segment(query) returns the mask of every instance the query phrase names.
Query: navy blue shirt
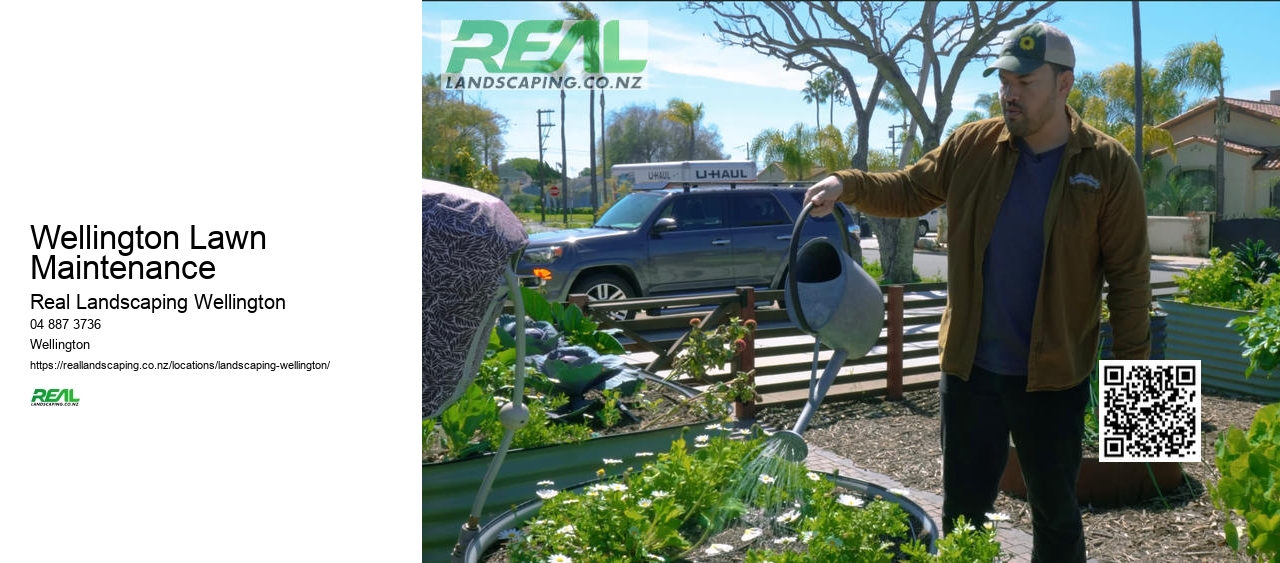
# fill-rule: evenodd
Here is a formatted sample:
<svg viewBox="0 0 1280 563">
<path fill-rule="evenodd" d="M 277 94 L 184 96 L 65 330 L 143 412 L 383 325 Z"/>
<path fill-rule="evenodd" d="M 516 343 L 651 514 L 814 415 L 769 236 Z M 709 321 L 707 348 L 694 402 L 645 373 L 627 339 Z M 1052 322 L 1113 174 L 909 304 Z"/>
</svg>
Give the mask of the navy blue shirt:
<svg viewBox="0 0 1280 563">
<path fill-rule="evenodd" d="M 1009 189 L 1002 203 L 985 253 L 982 272 L 983 286 L 982 308 L 976 353 L 974 363 L 987 371 L 1007 375 L 1027 375 L 1032 321 L 1035 309 L 1044 252 L 1044 216 L 1049 193 L 1066 145 L 1034 155 L 1022 140 L 1018 139 L 1019 157 Z"/>
</svg>

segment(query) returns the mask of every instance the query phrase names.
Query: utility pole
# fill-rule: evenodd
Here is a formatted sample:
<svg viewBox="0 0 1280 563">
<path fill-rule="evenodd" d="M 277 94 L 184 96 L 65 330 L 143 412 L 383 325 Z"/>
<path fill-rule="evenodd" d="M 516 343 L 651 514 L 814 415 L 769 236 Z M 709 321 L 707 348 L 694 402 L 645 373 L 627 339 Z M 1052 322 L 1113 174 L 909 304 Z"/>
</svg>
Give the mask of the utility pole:
<svg viewBox="0 0 1280 563">
<path fill-rule="evenodd" d="M 896 155 L 898 152 L 898 137 L 897 130 L 901 129 L 905 130 L 906 126 L 905 124 L 903 125 L 889 125 L 889 136 L 891 143 L 891 152 Z"/>
<path fill-rule="evenodd" d="M 540 195 L 540 204 L 542 210 L 541 217 L 542 222 L 545 223 L 546 219 L 546 212 L 547 200 L 545 182 L 545 166 L 543 162 L 544 148 L 544 142 L 549 131 L 543 131 L 555 125 L 551 123 L 543 123 L 542 118 L 544 113 L 551 113 L 555 110 L 548 109 L 543 110 L 537 110 L 538 118 L 538 141 L 539 151 L 538 168 Z"/>
</svg>

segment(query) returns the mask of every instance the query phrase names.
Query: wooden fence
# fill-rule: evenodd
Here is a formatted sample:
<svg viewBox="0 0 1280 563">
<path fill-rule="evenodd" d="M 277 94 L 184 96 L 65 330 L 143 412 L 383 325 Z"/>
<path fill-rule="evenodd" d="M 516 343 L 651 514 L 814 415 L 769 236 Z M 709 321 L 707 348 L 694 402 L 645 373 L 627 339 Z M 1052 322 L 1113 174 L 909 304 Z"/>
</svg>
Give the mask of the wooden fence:
<svg viewBox="0 0 1280 563">
<path fill-rule="evenodd" d="M 700 319 L 702 328 L 709 331 L 732 317 L 757 320 L 757 330 L 735 366 L 708 376 L 708 382 L 729 380 L 731 371 L 754 371 L 762 405 L 797 405 L 807 401 L 811 375 L 821 372 L 832 351 L 823 349 L 815 366 L 814 339 L 791 322 L 785 309 L 772 305 L 783 297 L 783 290 L 757 291 L 746 286 L 733 292 L 674 297 L 641 298 L 591 303 L 582 294 L 569 297 L 605 329 L 618 329 L 627 351 L 647 361 L 646 370 L 659 374 L 670 369 L 671 361 L 689 335 L 691 319 Z M 826 401 L 846 400 L 871 395 L 885 395 L 891 400 L 901 399 L 903 391 L 935 386 L 939 376 L 937 360 L 938 328 L 946 302 L 946 283 L 882 286 L 886 305 L 885 327 L 874 348 L 863 357 L 847 360 L 828 393 Z M 662 308 L 658 316 L 639 314 L 632 320 L 614 321 L 609 314 L 624 311 L 642 312 Z M 1173 281 L 1153 284 L 1153 297 L 1170 295 L 1177 289 Z M 677 379 L 681 383 L 696 387 L 708 383 Z"/>
</svg>

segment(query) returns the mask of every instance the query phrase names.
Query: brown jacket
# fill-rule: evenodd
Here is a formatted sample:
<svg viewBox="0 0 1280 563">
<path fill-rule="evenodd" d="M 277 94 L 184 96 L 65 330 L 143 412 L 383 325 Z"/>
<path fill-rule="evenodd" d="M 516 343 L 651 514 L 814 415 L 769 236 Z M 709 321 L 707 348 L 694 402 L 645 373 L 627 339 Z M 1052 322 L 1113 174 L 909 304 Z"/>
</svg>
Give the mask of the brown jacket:
<svg viewBox="0 0 1280 563">
<path fill-rule="evenodd" d="M 1067 389 L 1087 379 L 1096 362 L 1100 325 L 1101 290 L 1105 276 L 1114 337 L 1113 352 L 1117 360 L 1147 360 L 1149 352 L 1150 259 L 1144 194 L 1137 166 L 1128 152 L 1113 139 L 1083 122 L 1069 107 L 1071 133 L 1047 202 L 1044 228 L 1046 245 L 1033 321 L 1027 391 Z M 842 200 L 872 215 L 887 217 L 917 217 L 945 203 L 948 223 L 948 302 L 941 321 L 939 342 L 941 370 L 967 380 L 975 356 L 983 290 L 982 263 L 1000 205 L 1009 189 L 1019 150 L 999 117 L 961 126 L 943 144 L 903 171 L 881 173 L 845 170 L 834 173 L 844 185 Z"/>
</svg>

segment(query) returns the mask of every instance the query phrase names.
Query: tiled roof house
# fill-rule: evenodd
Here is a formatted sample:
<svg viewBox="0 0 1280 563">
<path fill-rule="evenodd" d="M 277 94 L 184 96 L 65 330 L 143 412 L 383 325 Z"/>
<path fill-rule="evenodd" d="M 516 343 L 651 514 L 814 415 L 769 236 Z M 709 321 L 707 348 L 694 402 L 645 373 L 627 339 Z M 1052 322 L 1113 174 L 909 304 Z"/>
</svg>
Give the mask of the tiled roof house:
<svg viewBox="0 0 1280 563">
<path fill-rule="evenodd" d="M 1273 206 L 1280 207 L 1280 90 L 1272 90 L 1269 100 L 1257 101 L 1225 97 L 1229 112 L 1224 138 L 1225 160 L 1225 200 L 1219 212 L 1219 217 L 1257 217 L 1260 209 Z M 1170 132 L 1175 141 L 1176 163 L 1166 149 L 1155 150 L 1151 156 L 1161 159 L 1166 171 L 1178 166 L 1185 171 L 1200 171 L 1207 178 L 1212 178 L 1216 159 L 1214 112 L 1217 100 L 1211 99 L 1157 126 Z"/>
</svg>

